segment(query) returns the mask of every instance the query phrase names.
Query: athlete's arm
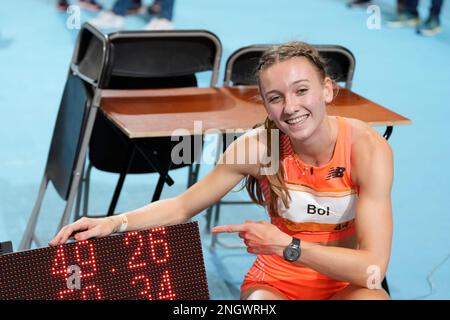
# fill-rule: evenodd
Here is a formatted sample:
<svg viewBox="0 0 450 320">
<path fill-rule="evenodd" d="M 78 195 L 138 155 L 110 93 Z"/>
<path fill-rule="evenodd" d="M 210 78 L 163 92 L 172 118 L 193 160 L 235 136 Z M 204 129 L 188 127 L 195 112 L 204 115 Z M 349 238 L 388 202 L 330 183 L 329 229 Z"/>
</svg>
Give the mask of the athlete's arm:
<svg viewBox="0 0 450 320">
<path fill-rule="evenodd" d="M 392 232 L 391 190 L 393 178 L 393 159 L 392 152 L 388 143 L 372 129 L 368 129 L 353 145 L 352 160 L 352 168 L 354 180 L 359 187 L 355 221 L 357 233 L 358 249 L 350 249 L 334 247 L 328 247 L 305 242 L 302 246 L 303 252 L 299 262 L 335 279 L 345 281 L 365 287 L 370 276 L 379 276 L 379 281 L 383 280 L 388 264 L 391 250 Z"/>
<path fill-rule="evenodd" d="M 158 226 L 171 225 L 186 222 L 195 215 L 218 201 L 247 175 L 258 175 L 258 163 L 249 163 L 246 156 L 238 156 L 237 153 L 244 152 L 257 152 L 255 143 L 245 143 L 249 140 L 258 142 L 256 129 L 245 134 L 232 143 L 221 157 L 215 167 L 207 176 L 180 195 L 176 197 L 155 202 L 125 214 L 128 221 L 127 231 L 140 230 Z M 63 228 L 49 244 L 53 246 L 65 243 L 73 234 L 75 239 L 81 241 L 89 238 L 106 236 L 118 230 L 122 222 L 122 217 L 118 216 L 104 218 L 83 218 Z M 236 159 L 242 159 L 241 163 L 237 163 Z M 248 144 L 249 149 L 245 149 Z"/>
</svg>

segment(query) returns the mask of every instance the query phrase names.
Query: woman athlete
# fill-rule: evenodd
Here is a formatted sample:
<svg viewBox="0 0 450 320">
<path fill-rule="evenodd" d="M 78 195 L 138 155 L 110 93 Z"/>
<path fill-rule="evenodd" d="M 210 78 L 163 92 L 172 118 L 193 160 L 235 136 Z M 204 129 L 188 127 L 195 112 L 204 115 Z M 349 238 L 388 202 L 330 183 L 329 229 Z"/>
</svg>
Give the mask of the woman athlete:
<svg viewBox="0 0 450 320">
<path fill-rule="evenodd" d="M 158 226 L 183 223 L 218 201 L 242 180 L 246 179 L 247 189 L 255 202 L 266 206 L 272 223 L 247 221 L 242 224 L 218 226 L 213 228 L 212 233 L 235 232 L 243 239 L 249 253 L 257 255 L 257 259 L 247 274 L 241 287 L 241 299 L 390 299 L 381 286 L 389 261 L 392 237 L 391 190 L 393 175 L 393 156 L 388 143 L 373 129 L 361 121 L 327 115 L 326 108 L 335 95 L 333 81 L 326 73 L 324 64 L 315 48 L 303 42 L 290 42 L 268 49 L 262 56 L 257 72 L 258 86 L 268 116 L 264 125 L 247 132 L 229 146 L 216 166 L 207 176 L 177 197 L 158 201 L 122 215 L 98 219 L 83 218 L 63 228 L 49 244 L 53 246 L 65 243 L 73 233 L 78 241 L 94 237 L 103 237 L 115 232 L 140 230 Z M 278 158 L 279 168 L 273 172 L 264 171 L 267 162 L 260 159 L 274 157 L 274 153 Z M 272 139 L 271 130 L 279 130 L 278 139 Z M 275 144 L 280 152 L 269 152 Z M 257 154 L 258 161 L 249 161 Z M 243 161 L 229 161 L 237 158 Z"/>
</svg>

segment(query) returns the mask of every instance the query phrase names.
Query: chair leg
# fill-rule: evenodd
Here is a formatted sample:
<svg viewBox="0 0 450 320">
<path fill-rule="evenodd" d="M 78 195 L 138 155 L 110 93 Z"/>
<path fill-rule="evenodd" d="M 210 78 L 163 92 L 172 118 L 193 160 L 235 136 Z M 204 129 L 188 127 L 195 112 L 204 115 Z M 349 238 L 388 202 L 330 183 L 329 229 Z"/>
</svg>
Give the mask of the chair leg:
<svg viewBox="0 0 450 320">
<path fill-rule="evenodd" d="M 124 182 L 127 174 L 130 170 L 132 165 L 135 154 L 136 149 L 134 145 L 135 144 L 133 144 L 127 160 L 126 165 L 120 174 L 114 193 L 107 213 L 107 216 L 112 216 L 114 213 Z"/>
<path fill-rule="evenodd" d="M 35 238 L 35 231 L 43 199 L 47 188 L 48 182 L 48 178 L 44 175 L 42 180 L 37 199 L 34 206 L 26 228 L 19 247 L 19 251 L 24 251 L 22 250 L 30 249 L 34 238 Z"/>
<path fill-rule="evenodd" d="M 192 164 L 188 166 L 188 177 L 187 188 L 189 188 L 192 184 L 192 180 L 193 170 L 194 172 L 193 164 Z"/>
<path fill-rule="evenodd" d="M 81 204 L 83 190 L 84 182 L 84 178 L 83 175 L 78 186 L 78 191 L 77 193 L 75 205 L 74 222 L 78 220 L 80 218 Z"/>
<path fill-rule="evenodd" d="M 80 181 L 78 187 L 77 196 L 75 204 L 75 208 L 74 219 L 73 221 L 77 221 L 80 218 L 81 204 L 82 199 L 83 195 L 83 188 L 85 185 L 86 178 L 85 175 L 85 164 L 87 163 L 84 163 L 81 173 L 81 176 Z"/>
<path fill-rule="evenodd" d="M 196 183 L 197 183 L 200 169 L 200 163 L 194 163 L 194 174 L 191 186 Z"/>
<path fill-rule="evenodd" d="M 211 224 L 213 211 L 214 206 L 212 206 L 208 208 L 205 215 L 206 222 L 205 231 L 206 233 L 210 233 L 211 228 Z"/>
<path fill-rule="evenodd" d="M 388 294 L 389 295 L 390 295 L 389 286 L 388 288 L 387 278 L 385 277 L 382 282 L 382 287 Z"/>
<path fill-rule="evenodd" d="M 383 133 L 383 137 L 387 140 L 389 140 L 389 138 L 391 135 L 393 131 L 393 126 L 387 126 L 384 135 Z"/>
<path fill-rule="evenodd" d="M 164 186 L 164 179 L 160 176 L 158 180 L 157 185 L 152 198 L 151 202 L 154 202 L 159 200 L 161 196 L 162 190 Z"/>
<path fill-rule="evenodd" d="M 88 166 L 85 175 L 84 189 L 83 202 L 83 215 L 85 218 L 88 214 L 88 206 L 90 187 L 90 177 L 91 175 L 92 165 L 89 161 Z"/>
<path fill-rule="evenodd" d="M 220 202 L 214 205 L 213 210 L 212 209 L 214 219 L 213 226 L 217 226 L 219 221 L 220 213 Z M 218 242 L 218 235 L 214 233 L 211 236 L 211 249 L 215 249 L 215 247 Z"/>
<path fill-rule="evenodd" d="M 194 163 L 189 166 L 188 179 L 187 188 L 189 188 L 194 184 L 197 182 L 199 173 L 200 164 L 198 163 Z"/>
<path fill-rule="evenodd" d="M 75 176 L 73 177 L 66 203 L 57 231 L 58 231 L 64 227 L 65 225 L 69 224 L 70 218 L 73 208 L 73 204 L 76 199 L 75 198 L 77 195 L 79 183 L 81 183 L 81 179 L 80 177 L 82 173 L 82 166 L 79 170 L 79 175 L 75 174 Z"/>
</svg>

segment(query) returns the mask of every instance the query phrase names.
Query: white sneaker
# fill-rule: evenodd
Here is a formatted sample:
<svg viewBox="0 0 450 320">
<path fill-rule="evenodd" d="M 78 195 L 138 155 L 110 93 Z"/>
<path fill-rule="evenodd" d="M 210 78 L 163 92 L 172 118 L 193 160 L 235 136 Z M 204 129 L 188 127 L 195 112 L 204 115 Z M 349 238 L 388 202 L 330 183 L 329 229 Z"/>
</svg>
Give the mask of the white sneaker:
<svg viewBox="0 0 450 320">
<path fill-rule="evenodd" d="M 146 30 L 174 30 L 175 28 L 173 23 L 167 19 L 165 18 L 154 18 L 143 28 Z"/>
<path fill-rule="evenodd" d="M 110 11 L 102 11 L 97 17 L 89 21 L 91 24 L 100 29 L 122 29 L 124 26 L 124 22 L 125 18 L 119 15 L 117 15 Z"/>
</svg>

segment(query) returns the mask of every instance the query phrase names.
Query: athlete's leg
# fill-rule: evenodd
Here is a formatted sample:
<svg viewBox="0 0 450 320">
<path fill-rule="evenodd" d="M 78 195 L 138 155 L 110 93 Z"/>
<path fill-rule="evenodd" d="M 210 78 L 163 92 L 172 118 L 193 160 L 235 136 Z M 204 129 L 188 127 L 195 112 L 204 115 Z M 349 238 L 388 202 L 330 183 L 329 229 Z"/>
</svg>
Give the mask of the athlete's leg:
<svg viewBox="0 0 450 320">
<path fill-rule="evenodd" d="M 346 287 L 331 297 L 331 300 L 390 300 L 389 296 L 384 289 L 370 289 L 358 286 L 352 285 L 351 284 Z"/>
<path fill-rule="evenodd" d="M 242 291 L 241 294 L 241 299 L 244 300 L 287 300 L 287 297 L 277 290 L 266 286 L 255 286 Z"/>
</svg>

